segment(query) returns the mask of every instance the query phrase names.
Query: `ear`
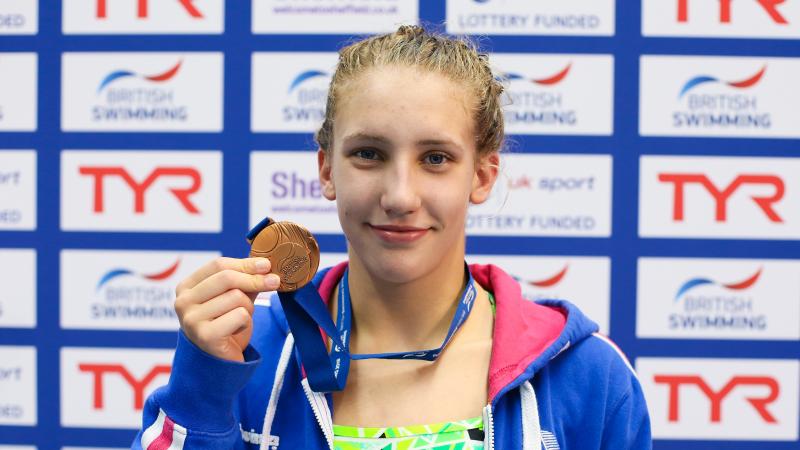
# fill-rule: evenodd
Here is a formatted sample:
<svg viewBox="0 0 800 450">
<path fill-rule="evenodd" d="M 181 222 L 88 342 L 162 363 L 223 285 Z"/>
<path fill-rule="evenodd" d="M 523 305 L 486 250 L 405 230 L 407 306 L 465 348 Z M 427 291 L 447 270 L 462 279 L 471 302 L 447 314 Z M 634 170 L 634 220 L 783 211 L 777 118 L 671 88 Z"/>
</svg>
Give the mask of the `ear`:
<svg viewBox="0 0 800 450">
<path fill-rule="evenodd" d="M 325 198 L 332 201 L 336 199 L 335 190 L 332 176 L 331 157 L 324 149 L 320 148 L 317 155 L 318 159 L 319 178 L 322 190 L 322 193 Z"/>
<path fill-rule="evenodd" d="M 485 202 L 491 193 L 492 188 L 497 178 L 499 169 L 499 153 L 495 151 L 481 157 L 476 166 L 475 173 L 473 177 L 472 190 L 469 199 L 472 204 L 479 204 Z"/>
</svg>

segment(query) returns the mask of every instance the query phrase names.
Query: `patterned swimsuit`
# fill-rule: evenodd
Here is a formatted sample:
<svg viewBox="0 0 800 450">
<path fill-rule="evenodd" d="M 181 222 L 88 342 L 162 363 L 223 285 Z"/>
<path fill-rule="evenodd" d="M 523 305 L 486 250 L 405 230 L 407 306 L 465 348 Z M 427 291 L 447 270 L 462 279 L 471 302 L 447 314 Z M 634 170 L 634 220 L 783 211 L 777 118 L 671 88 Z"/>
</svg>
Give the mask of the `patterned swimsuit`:
<svg viewBox="0 0 800 450">
<path fill-rule="evenodd" d="M 483 450 L 484 433 L 482 416 L 469 419 L 425 425 L 419 425 L 400 427 L 359 427 L 334 425 L 334 450 L 403 450 L 410 449 L 445 450 Z M 490 292 L 489 297 L 494 313 L 495 307 L 495 299 Z"/>
</svg>

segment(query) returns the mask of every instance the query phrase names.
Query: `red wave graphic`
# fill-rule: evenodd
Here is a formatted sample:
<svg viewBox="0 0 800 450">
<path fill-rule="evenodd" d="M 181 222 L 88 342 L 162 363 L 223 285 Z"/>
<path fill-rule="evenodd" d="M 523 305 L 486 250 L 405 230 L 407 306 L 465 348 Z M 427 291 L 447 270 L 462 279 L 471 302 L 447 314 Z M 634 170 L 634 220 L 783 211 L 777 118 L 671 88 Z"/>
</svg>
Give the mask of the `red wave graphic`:
<svg viewBox="0 0 800 450">
<path fill-rule="evenodd" d="M 728 82 L 727 84 L 734 87 L 741 88 L 746 88 L 754 85 L 761 79 L 764 74 L 766 69 L 766 64 L 761 70 L 752 76 L 744 80 L 736 82 Z"/>
<path fill-rule="evenodd" d="M 558 73 L 550 77 L 541 79 L 533 79 L 532 81 L 538 84 L 547 85 L 552 85 L 557 83 L 561 81 L 566 77 L 568 73 L 571 68 L 571 61 L 565 68 Z"/>
<path fill-rule="evenodd" d="M 722 285 L 727 288 L 735 290 L 740 290 L 748 288 L 752 286 L 758 279 L 762 273 L 763 267 L 762 267 L 751 277 L 743 281 L 737 283 L 727 284 Z"/>
<path fill-rule="evenodd" d="M 157 281 L 163 280 L 173 275 L 177 269 L 180 263 L 180 259 L 178 259 L 172 266 L 161 272 L 151 275 L 143 275 L 146 279 Z"/>
<path fill-rule="evenodd" d="M 182 64 L 182 59 L 175 66 L 168 70 L 160 74 L 151 76 L 146 76 L 145 78 L 151 81 L 164 81 L 168 80 L 174 76 L 178 71 Z"/>
<path fill-rule="evenodd" d="M 551 277 L 542 280 L 529 282 L 529 284 L 539 287 L 550 287 L 560 282 L 566 274 L 569 266 L 567 263 L 562 270 L 558 273 Z"/>
</svg>

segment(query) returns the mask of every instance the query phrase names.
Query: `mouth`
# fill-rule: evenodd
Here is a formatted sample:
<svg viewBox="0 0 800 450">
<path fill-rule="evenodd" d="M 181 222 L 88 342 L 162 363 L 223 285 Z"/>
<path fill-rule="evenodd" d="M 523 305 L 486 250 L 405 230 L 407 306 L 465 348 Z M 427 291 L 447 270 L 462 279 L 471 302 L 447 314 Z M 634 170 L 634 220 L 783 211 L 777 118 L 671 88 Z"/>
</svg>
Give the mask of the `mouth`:
<svg viewBox="0 0 800 450">
<path fill-rule="evenodd" d="M 393 225 L 378 225 L 368 224 L 371 230 L 382 240 L 388 243 L 396 244 L 409 243 L 419 240 L 426 235 L 430 228 L 425 228 L 409 226 Z"/>
</svg>

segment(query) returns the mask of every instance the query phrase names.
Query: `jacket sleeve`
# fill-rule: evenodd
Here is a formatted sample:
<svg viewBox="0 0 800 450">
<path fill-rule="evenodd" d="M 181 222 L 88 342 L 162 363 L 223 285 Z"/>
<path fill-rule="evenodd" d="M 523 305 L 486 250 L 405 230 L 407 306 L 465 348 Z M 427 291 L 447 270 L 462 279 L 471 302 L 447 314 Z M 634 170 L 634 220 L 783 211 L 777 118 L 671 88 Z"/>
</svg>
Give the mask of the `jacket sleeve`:
<svg viewBox="0 0 800 450">
<path fill-rule="evenodd" d="M 601 446 L 601 450 L 650 450 L 652 445 L 649 416 L 643 393 L 640 384 L 632 373 L 630 388 L 612 409 L 606 419 Z"/>
<path fill-rule="evenodd" d="M 260 354 L 250 345 L 244 352 L 245 362 L 241 363 L 223 360 L 210 355 L 193 344 L 184 334 L 180 331 L 171 374 L 167 385 L 159 388 L 148 397 L 144 406 L 142 427 L 132 444 L 131 449 L 162 450 L 201 449 L 242 449 L 244 445 L 239 427 L 237 404 L 238 393 L 245 385 L 260 361 Z"/>
</svg>

